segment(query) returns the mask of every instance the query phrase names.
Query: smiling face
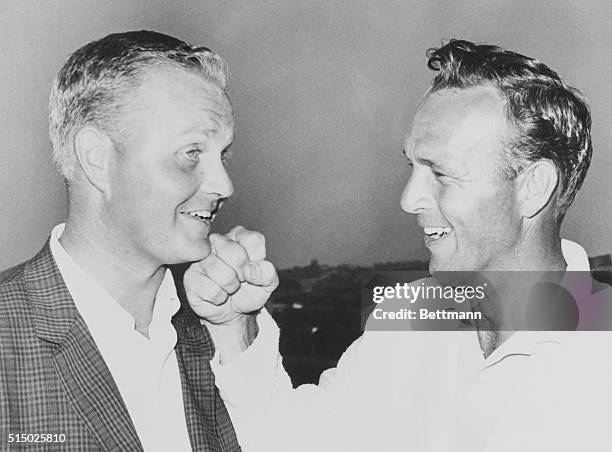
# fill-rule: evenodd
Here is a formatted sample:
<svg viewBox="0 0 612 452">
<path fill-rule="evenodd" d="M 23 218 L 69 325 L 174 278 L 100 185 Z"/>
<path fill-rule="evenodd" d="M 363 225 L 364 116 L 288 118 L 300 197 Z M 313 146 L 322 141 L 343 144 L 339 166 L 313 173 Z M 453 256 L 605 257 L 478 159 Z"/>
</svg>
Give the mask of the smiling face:
<svg viewBox="0 0 612 452">
<path fill-rule="evenodd" d="M 221 89 L 198 76 L 181 69 L 171 68 L 158 68 L 150 74 L 137 90 L 129 112 L 123 116 L 125 129 L 120 145 L 121 151 L 116 153 L 111 168 L 110 193 L 104 203 L 102 220 L 114 242 L 122 244 L 124 251 L 154 265 L 170 264 L 200 260 L 211 252 L 208 236 L 212 222 L 223 201 L 233 194 L 233 187 L 225 167 L 226 152 L 233 139 L 233 123 L 231 105 Z"/>
<path fill-rule="evenodd" d="M 521 218 L 516 205 L 516 189 L 513 181 L 505 179 L 502 173 L 502 147 L 508 136 L 509 126 L 504 113 L 504 101 L 494 88 L 477 87 L 462 90 L 448 89 L 428 94 L 416 113 L 412 127 L 405 140 L 404 151 L 413 170 L 402 196 L 401 206 L 405 211 L 416 214 L 418 223 L 424 230 L 425 244 L 431 253 L 430 271 L 457 271 L 502 270 L 510 267 L 520 244 L 521 230 Z"/>
</svg>

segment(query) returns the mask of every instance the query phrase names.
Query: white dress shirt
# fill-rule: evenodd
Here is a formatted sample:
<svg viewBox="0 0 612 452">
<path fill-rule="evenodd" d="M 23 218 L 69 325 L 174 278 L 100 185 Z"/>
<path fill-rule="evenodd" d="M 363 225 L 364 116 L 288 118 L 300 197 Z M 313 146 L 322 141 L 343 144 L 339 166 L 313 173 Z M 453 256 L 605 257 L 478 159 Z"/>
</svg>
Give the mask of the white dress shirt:
<svg viewBox="0 0 612 452">
<path fill-rule="evenodd" d="M 50 243 L 51 251 L 61 274 L 80 314 L 84 320 L 121 394 L 144 450 L 148 452 L 163 451 L 192 451 L 185 417 L 180 377 L 176 355 L 174 350 L 177 340 L 176 333 L 170 318 L 181 308 L 171 274 L 168 269 L 156 296 L 152 320 L 149 326 L 149 340 L 136 330 L 133 317 L 126 311 L 70 257 L 61 245 L 59 239 L 64 229 L 64 223 L 53 228 Z"/>
<path fill-rule="evenodd" d="M 612 375 L 612 332 L 516 332 L 485 359 L 475 331 L 367 331 L 346 350 L 335 368 L 324 372 L 318 385 L 302 385 L 294 390 L 278 353 L 278 327 L 266 311 L 258 316 L 259 335 L 249 349 L 226 366 L 221 366 L 216 358 L 211 362 L 217 383 L 244 451 L 440 451 L 511 451 L 612 450 L 612 437 L 607 428 L 612 410 L 612 387 L 609 381 Z M 564 241 L 563 252 L 570 271 L 588 271 L 587 255 L 580 246 Z"/>
</svg>

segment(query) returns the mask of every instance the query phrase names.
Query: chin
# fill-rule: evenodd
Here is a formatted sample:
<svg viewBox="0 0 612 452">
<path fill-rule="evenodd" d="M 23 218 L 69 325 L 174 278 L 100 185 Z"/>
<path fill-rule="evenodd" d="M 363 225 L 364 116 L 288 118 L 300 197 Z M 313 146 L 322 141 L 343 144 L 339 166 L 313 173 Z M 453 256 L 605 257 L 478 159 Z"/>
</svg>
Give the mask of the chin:
<svg viewBox="0 0 612 452">
<path fill-rule="evenodd" d="M 209 256 L 211 254 L 211 250 L 210 247 L 208 247 L 204 250 L 200 252 L 192 252 L 188 254 L 190 255 L 185 255 L 183 262 L 197 262 L 202 260 Z"/>
<path fill-rule="evenodd" d="M 459 271 L 463 272 L 468 271 L 473 271 L 473 268 L 469 268 L 464 265 L 459 265 L 451 260 L 442 261 L 431 259 L 429 263 L 429 271 L 431 275 L 435 272 L 455 272 Z"/>
<path fill-rule="evenodd" d="M 448 262 L 449 261 L 442 261 L 439 259 L 437 259 L 432 255 L 429 262 L 429 270 L 430 274 L 437 272 L 449 271 L 453 270 L 450 266 Z"/>
<path fill-rule="evenodd" d="M 172 258 L 172 262 L 167 262 L 167 264 L 180 264 L 200 261 L 210 255 L 211 251 L 210 243 L 207 238 L 205 240 L 183 245 L 180 248 L 180 253 L 176 253 L 179 249 L 174 248 Z"/>
</svg>

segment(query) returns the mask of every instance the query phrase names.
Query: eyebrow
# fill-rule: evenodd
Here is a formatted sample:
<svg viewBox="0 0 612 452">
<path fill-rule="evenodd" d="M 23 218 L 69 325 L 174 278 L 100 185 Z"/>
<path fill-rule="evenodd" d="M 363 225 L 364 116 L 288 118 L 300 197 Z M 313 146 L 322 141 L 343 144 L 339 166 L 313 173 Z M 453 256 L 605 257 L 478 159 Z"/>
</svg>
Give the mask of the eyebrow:
<svg viewBox="0 0 612 452">
<path fill-rule="evenodd" d="M 205 137 L 210 138 L 211 134 L 214 134 L 218 132 L 222 125 L 217 122 L 213 120 L 211 124 L 203 126 L 201 125 L 194 125 L 186 128 L 182 130 L 181 135 L 204 135 Z M 230 136 L 233 138 L 234 134 L 233 131 Z"/>
<path fill-rule="evenodd" d="M 190 128 L 183 129 L 181 133 L 180 131 L 180 136 L 184 137 L 187 136 L 193 136 L 204 137 L 209 138 L 211 133 L 216 129 L 197 127 L 188 127 Z"/>
<path fill-rule="evenodd" d="M 425 158 L 418 157 L 416 160 L 420 163 L 429 167 L 434 168 L 443 169 L 441 168 L 446 168 L 443 164 L 438 161 L 433 159 Z"/>
<path fill-rule="evenodd" d="M 418 157 L 417 156 L 416 161 L 427 166 L 433 167 L 433 166 L 437 167 L 441 167 L 442 165 L 437 161 L 433 159 L 423 158 Z M 401 153 L 408 161 L 413 162 L 413 160 L 410 156 L 409 157 L 405 148 L 401 148 Z"/>
<path fill-rule="evenodd" d="M 200 111 L 206 113 L 204 120 L 198 119 L 197 121 L 193 121 L 189 129 L 186 129 L 187 132 L 209 132 L 218 130 L 221 126 L 228 126 L 233 127 L 234 125 L 233 115 L 231 113 L 227 114 L 221 113 L 215 109 L 209 108 L 205 108 Z"/>
<path fill-rule="evenodd" d="M 441 170 L 447 172 L 451 174 L 456 174 L 458 169 L 449 162 L 445 162 L 445 164 L 438 160 L 431 158 L 416 157 L 418 158 L 414 159 L 419 163 L 426 166 L 436 170 Z M 413 163 L 413 159 L 406 154 L 406 149 L 402 149 L 401 152 L 404 157 L 411 163 Z"/>
</svg>

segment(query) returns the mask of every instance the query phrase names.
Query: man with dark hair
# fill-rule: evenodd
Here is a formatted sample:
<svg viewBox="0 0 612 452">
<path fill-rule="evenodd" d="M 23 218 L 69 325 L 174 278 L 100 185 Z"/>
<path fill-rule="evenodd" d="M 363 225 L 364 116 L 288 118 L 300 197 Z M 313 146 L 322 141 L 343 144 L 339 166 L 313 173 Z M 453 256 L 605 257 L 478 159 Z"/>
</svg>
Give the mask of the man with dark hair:
<svg viewBox="0 0 612 452">
<path fill-rule="evenodd" d="M 475 44 L 465 41 L 454 40 L 439 49 L 431 49 L 428 53 L 428 68 L 438 72 L 432 83 L 430 94 L 445 90 L 477 88 L 488 85 L 494 87 L 503 98 L 510 129 L 508 141 L 502 149 L 502 172 L 509 179 L 514 179 L 533 161 L 548 159 L 558 168 L 559 189 L 555 196 L 552 213 L 559 225 L 581 186 L 591 161 L 592 149 L 590 132 L 591 120 L 588 106 L 579 91 L 565 84 L 558 74 L 537 60 L 493 46 Z"/>
<path fill-rule="evenodd" d="M 209 363 L 215 351 L 209 334 L 225 323 L 242 326 L 243 313 L 263 304 L 278 282 L 274 268 L 265 258 L 265 246 L 259 235 L 237 226 L 225 236 L 209 233 L 212 222 L 224 201 L 233 194 L 233 186 L 224 165 L 233 136 L 233 114 L 227 91 L 227 68 L 220 56 L 205 48 L 197 48 L 172 37 L 147 30 L 108 35 L 75 51 L 57 74 L 51 90 L 49 127 L 55 161 L 67 184 L 69 209 L 67 222 L 55 227 L 48 242 L 34 258 L 0 274 L 0 449 L 28 448 L 44 442 L 48 448 L 75 451 L 240 451 L 230 418 L 217 390 Z M 240 272 L 240 282 L 223 286 L 232 296 L 223 308 L 208 309 L 208 323 L 195 316 L 182 292 L 180 298 L 167 265 L 204 260 L 203 267 L 192 265 L 184 278 L 202 281 L 202 267 L 214 282 L 229 272 Z"/>
<path fill-rule="evenodd" d="M 336 368 L 324 372 L 318 386 L 306 385 L 293 389 L 278 352 L 278 327 L 264 310 L 258 316 L 259 334 L 252 344 L 240 355 L 224 360 L 224 342 L 214 342 L 223 362 L 212 362 L 222 396 L 227 404 L 244 451 L 318 450 L 343 451 L 479 451 L 608 450 L 612 445 L 605 414 L 612 400 L 608 377 L 612 372 L 612 361 L 606 358 L 612 345 L 612 334 L 606 331 L 520 331 L 526 325 L 510 322 L 485 305 L 493 314 L 468 331 L 374 331 L 369 329 L 345 351 Z M 526 274 L 527 281 L 539 271 L 552 278 L 590 269 L 583 248 L 559 238 L 561 221 L 583 181 L 591 159 L 590 114 L 583 97 L 540 61 L 493 46 L 455 40 L 428 52 L 428 66 L 438 73 L 417 109 L 403 149 L 412 171 L 400 202 L 403 210 L 416 215 L 430 253 L 430 273 L 466 271 L 506 276 Z M 515 284 L 502 284 L 503 279 L 495 281 L 497 308 L 515 314 L 523 296 Z M 574 315 L 571 295 L 564 304 L 581 323 L 594 317 Z M 541 290 L 537 294 L 568 291 Z"/>
</svg>

